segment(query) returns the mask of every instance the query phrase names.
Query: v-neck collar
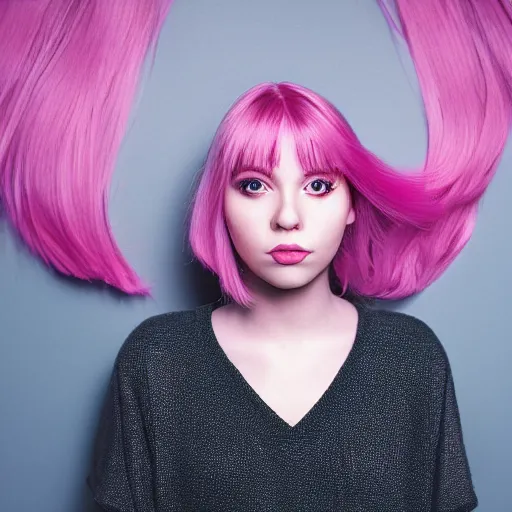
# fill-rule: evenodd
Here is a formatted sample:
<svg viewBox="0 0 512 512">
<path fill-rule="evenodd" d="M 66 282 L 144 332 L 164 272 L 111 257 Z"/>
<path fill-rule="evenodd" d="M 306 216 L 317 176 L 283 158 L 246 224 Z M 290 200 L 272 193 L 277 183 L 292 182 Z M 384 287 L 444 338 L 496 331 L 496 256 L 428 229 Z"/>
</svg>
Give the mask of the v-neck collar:
<svg viewBox="0 0 512 512">
<path fill-rule="evenodd" d="M 291 438 L 302 438 L 314 435 L 314 425 L 322 415 L 322 411 L 329 407 L 330 403 L 342 392 L 360 355 L 368 313 L 367 306 L 357 303 L 353 303 L 358 312 L 358 320 L 355 338 L 352 347 L 343 364 L 339 369 L 331 383 L 319 399 L 305 415 L 293 426 L 288 423 L 275 412 L 259 395 L 229 358 L 217 339 L 212 324 L 212 312 L 221 305 L 219 301 L 196 307 L 196 317 L 200 328 L 203 332 L 206 346 L 214 360 L 231 380 L 233 385 L 240 391 L 242 396 L 255 406 L 262 423 L 267 431 L 278 437 Z"/>
</svg>

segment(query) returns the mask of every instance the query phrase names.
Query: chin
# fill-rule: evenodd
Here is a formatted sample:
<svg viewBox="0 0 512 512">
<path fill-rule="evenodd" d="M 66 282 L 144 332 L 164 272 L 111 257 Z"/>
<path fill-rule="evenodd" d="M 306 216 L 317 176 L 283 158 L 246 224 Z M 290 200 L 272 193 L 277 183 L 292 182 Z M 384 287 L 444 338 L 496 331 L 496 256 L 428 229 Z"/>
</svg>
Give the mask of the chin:
<svg viewBox="0 0 512 512">
<path fill-rule="evenodd" d="M 297 275 L 290 275 L 288 276 L 284 275 L 275 276 L 264 275 L 260 275 L 259 278 L 270 285 L 278 289 L 287 290 L 295 289 L 300 288 L 305 286 L 314 280 L 315 276 Z"/>
</svg>

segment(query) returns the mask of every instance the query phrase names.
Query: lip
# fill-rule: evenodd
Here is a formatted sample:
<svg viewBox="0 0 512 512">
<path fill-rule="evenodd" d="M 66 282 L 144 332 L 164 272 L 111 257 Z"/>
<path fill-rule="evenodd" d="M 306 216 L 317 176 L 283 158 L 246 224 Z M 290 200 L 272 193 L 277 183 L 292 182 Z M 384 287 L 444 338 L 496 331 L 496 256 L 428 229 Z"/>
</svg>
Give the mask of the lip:
<svg viewBox="0 0 512 512">
<path fill-rule="evenodd" d="M 311 251 L 308 251 L 300 246 L 296 244 L 280 244 L 275 247 L 268 252 L 272 253 L 276 251 L 296 251 L 305 252 L 309 253 Z"/>
<path fill-rule="evenodd" d="M 303 261 L 311 252 L 306 250 L 300 246 L 295 244 L 287 245 L 289 244 L 280 244 L 272 249 L 269 253 L 276 262 L 282 265 L 292 265 L 297 264 Z"/>
</svg>

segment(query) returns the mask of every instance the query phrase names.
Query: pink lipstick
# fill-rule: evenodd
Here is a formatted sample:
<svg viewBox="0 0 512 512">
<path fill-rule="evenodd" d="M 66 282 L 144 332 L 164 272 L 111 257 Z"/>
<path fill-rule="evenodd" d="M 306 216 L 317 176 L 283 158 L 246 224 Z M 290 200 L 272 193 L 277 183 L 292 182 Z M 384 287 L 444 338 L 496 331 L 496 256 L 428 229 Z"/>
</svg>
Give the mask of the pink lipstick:
<svg viewBox="0 0 512 512">
<path fill-rule="evenodd" d="M 280 244 L 272 249 L 269 253 L 273 258 L 276 262 L 282 265 L 293 265 L 299 263 L 305 259 L 310 253 L 310 252 L 295 244 L 290 245 L 284 244 Z"/>
</svg>

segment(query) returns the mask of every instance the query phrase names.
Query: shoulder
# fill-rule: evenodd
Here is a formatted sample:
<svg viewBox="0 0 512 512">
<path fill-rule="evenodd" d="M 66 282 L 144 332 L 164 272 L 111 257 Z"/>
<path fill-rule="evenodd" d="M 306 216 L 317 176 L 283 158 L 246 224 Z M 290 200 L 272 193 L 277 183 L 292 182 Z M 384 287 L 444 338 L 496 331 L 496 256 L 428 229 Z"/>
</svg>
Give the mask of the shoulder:
<svg viewBox="0 0 512 512">
<path fill-rule="evenodd" d="M 176 356 L 185 358 L 190 355 L 196 346 L 197 332 L 197 310 L 191 309 L 160 314 L 149 317 L 136 326 L 129 334 L 119 350 L 115 364 L 118 371 L 131 374 L 152 365 L 170 351 Z"/>
<path fill-rule="evenodd" d="M 372 347 L 373 354 L 382 356 L 393 368 L 435 377 L 441 382 L 450 368 L 449 360 L 444 345 L 431 327 L 422 320 L 412 315 L 401 312 L 379 309 L 368 309 L 369 318 L 367 330 L 367 337 Z"/>
</svg>

